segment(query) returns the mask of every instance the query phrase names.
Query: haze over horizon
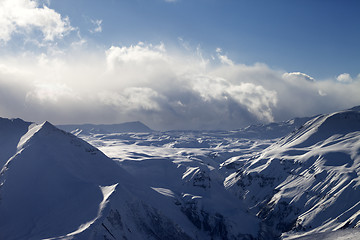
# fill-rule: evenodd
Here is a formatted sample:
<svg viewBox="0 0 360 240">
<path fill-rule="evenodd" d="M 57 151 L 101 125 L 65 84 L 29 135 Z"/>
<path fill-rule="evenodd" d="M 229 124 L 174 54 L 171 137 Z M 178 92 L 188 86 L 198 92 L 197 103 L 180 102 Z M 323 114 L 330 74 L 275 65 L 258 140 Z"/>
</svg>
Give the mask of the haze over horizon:
<svg viewBox="0 0 360 240">
<path fill-rule="evenodd" d="M 47 120 L 55 124 L 80 123 L 117 123 L 129 121 L 140 121 L 154 129 L 235 129 L 254 123 L 263 123 L 336 111 L 360 105 L 360 54 L 359 3 L 355 1 L 342 2 L 338 1 L 278 1 L 271 3 L 267 1 L 192 1 L 180 0 L 92 1 L 46 0 L 42 1 L 20 0 L 0 0 L 0 116 L 39 122 Z"/>
</svg>

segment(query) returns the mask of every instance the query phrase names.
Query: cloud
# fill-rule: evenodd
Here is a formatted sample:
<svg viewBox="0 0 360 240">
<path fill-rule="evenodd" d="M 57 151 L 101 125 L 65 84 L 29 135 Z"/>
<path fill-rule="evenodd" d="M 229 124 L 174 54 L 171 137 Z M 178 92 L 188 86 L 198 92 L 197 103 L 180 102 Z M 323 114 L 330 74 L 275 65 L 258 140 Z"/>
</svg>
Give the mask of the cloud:
<svg viewBox="0 0 360 240">
<path fill-rule="evenodd" d="M 161 110 L 158 102 L 164 101 L 164 97 L 157 92 L 150 88 L 146 87 L 130 87 L 124 89 L 121 93 L 112 91 L 103 91 L 98 94 L 100 101 L 106 105 L 115 107 L 120 109 L 119 110 L 126 113 L 128 111 L 154 111 L 156 112 Z"/>
<path fill-rule="evenodd" d="M 147 64 L 151 64 L 153 67 L 156 62 L 161 64 L 166 63 L 167 59 L 163 52 L 165 51 L 163 44 L 157 45 L 153 47 L 152 45 L 147 46 L 140 42 L 139 44 L 128 47 L 123 47 L 111 46 L 106 52 L 106 58 L 109 69 L 113 70 L 116 66 L 119 67 L 130 64 L 134 64 L 134 66 L 138 65 Z"/>
<path fill-rule="evenodd" d="M 93 29 L 88 30 L 92 33 L 101 33 L 102 31 L 102 20 L 91 20 L 91 22 L 94 26 L 94 29 Z"/>
<path fill-rule="evenodd" d="M 276 106 L 277 100 L 276 92 L 268 90 L 261 86 L 250 83 L 243 83 L 235 84 L 225 79 L 217 77 L 206 76 L 193 76 L 192 85 L 192 89 L 199 94 L 203 100 L 209 102 L 214 101 L 222 101 L 227 102 L 231 101 L 246 109 L 257 118 L 262 121 L 269 122 L 274 120 L 272 114 L 271 107 Z"/>
<path fill-rule="evenodd" d="M 229 56 L 220 54 L 222 53 L 222 49 L 221 48 L 217 48 L 216 50 L 218 57 L 218 58 L 222 64 L 233 66 L 234 64 L 232 60 L 228 58 L 228 57 Z"/>
<path fill-rule="evenodd" d="M 156 45 L 141 43 L 128 46 L 112 46 L 99 53 L 92 50 L 55 52 L 46 54 L 31 54 L 0 57 L 0 114 L 5 117 L 20 117 L 24 119 L 38 122 L 49 120 L 57 124 L 64 123 L 112 123 L 139 120 L 156 129 L 234 129 L 254 123 L 284 120 L 297 116 L 306 116 L 343 109 L 360 104 L 360 81 L 356 78 L 352 82 L 345 84 L 334 79 L 316 81 L 305 73 L 288 73 L 272 69 L 266 65 L 258 63 L 253 65 L 235 64 L 225 64 L 218 60 L 208 59 L 198 46 L 195 51 L 180 49 L 169 49 L 162 43 Z M 221 55 L 220 49 L 217 54 Z"/>
<path fill-rule="evenodd" d="M 49 103 L 55 104 L 59 103 L 59 100 L 66 98 L 66 99 L 70 98 L 74 96 L 73 91 L 73 90 L 68 87 L 68 86 L 64 84 L 59 82 L 55 83 L 46 83 L 42 82 L 36 83 L 35 81 L 33 88 L 33 89 L 28 92 L 27 93 L 25 97 L 25 102 L 39 102 L 40 104 Z"/>
<path fill-rule="evenodd" d="M 42 34 L 42 40 L 47 41 L 52 41 L 56 39 L 60 39 L 71 31 L 73 30 L 67 17 L 63 17 L 58 13 L 44 5 L 40 8 L 37 1 L 27 0 L 2 0 L 0 3 L 0 41 L 7 43 L 12 38 L 14 34 L 26 35 L 32 35 L 34 38 L 34 32 L 39 30 Z"/>
<path fill-rule="evenodd" d="M 351 83 L 353 80 L 351 76 L 349 75 L 351 74 L 345 73 L 338 75 L 336 79 L 338 81 L 344 83 Z"/>
<path fill-rule="evenodd" d="M 283 77 L 290 80 L 297 81 L 304 81 L 315 82 L 315 79 L 308 75 L 304 73 L 298 72 L 292 72 L 290 73 L 284 73 Z"/>
</svg>

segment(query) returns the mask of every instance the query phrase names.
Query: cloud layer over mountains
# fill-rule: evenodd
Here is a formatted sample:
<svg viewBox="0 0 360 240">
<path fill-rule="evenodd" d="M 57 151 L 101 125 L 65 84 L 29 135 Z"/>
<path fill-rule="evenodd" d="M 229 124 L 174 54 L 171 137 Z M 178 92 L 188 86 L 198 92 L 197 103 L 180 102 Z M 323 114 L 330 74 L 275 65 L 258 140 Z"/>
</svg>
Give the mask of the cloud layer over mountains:
<svg viewBox="0 0 360 240">
<path fill-rule="evenodd" d="M 0 112 L 5 117 L 20 117 L 35 121 L 47 119 L 56 123 L 84 122 L 103 123 L 110 123 L 134 120 L 141 120 L 156 129 L 169 129 L 180 128 L 193 129 L 201 128 L 212 129 L 241 127 L 254 122 L 267 122 L 287 119 L 296 116 L 310 115 L 350 107 L 360 103 L 360 81 L 359 76 L 347 81 L 342 80 L 346 75 L 340 75 L 338 79 L 316 80 L 303 73 L 290 73 L 272 69 L 264 64 L 245 65 L 235 64 L 219 51 L 214 52 L 214 56 L 205 58 L 199 49 L 192 51 L 183 49 L 167 50 L 164 44 L 155 45 L 140 43 L 130 46 L 113 46 L 101 53 L 87 51 L 77 52 L 72 51 L 49 54 L 26 53 L 15 57 L 0 57 Z"/>
<path fill-rule="evenodd" d="M 138 120 L 142 121 L 155 129 L 230 129 L 242 127 L 252 123 L 284 120 L 297 116 L 309 116 L 314 114 L 334 111 L 360 104 L 360 76 L 351 76 L 347 73 L 343 73 L 330 79 L 315 79 L 305 73 L 297 72 L 289 73 L 283 70 L 273 69 L 262 63 L 247 65 L 236 63 L 218 48 L 211 52 L 203 52 L 200 47 L 193 48 L 180 39 L 180 46 L 170 47 L 162 43 L 154 44 L 140 42 L 132 45 L 115 45 L 108 47 L 87 47 L 87 40 L 81 37 L 80 30 L 71 26 L 70 20 L 47 6 L 46 1 L 12 0 L 5 0 L 0 2 L 0 46 L 4 47 L 0 59 L 0 115 L 4 117 L 20 117 L 27 120 L 40 122 L 47 120 L 57 123 L 114 123 Z M 60 40 L 69 35 L 72 41 L 68 44 Z M 96 20 L 100 28 L 102 20 Z"/>
</svg>

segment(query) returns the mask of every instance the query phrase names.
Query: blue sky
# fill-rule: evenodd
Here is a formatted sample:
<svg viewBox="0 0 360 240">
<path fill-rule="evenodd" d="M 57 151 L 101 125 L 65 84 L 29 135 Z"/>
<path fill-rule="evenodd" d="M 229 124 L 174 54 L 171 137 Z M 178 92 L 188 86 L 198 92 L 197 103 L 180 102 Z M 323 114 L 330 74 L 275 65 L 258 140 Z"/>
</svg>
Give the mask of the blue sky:
<svg viewBox="0 0 360 240">
<path fill-rule="evenodd" d="M 360 1 L 258 0 L 247 1 L 241 0 L 103 0 L 0 0 L 0 117 L 18 117 L 31 121 L 41 122 L 47 120 L 56 124 L 77 123 L 114 123 L 139 120 L 155 129 L 233 129 L 256 123 L 263 123 L 341 110 L 360 104 L 360 26 Z"/>
<path fill-rule="evenodd" d="M 65 16 L 69 16 L 73 26 L 79 27 L 83 36 L 91 39 L 97 44 L 103 44 L 107 46 L 120 43 L 128 45 L 140 41 L 154 43 L 162 41 L 168 44 L 176 44 L 179 37 L 193 45 L 199 45 L 208 52 L 220 46 L 227 53 L 229 57 L 237 62 L 248 64 L 259 62 L 265 63 L 272 67 L 289 71 L 296 71 L 305 72 L 317 78 L 324 78 L 333 77 L 343 72 L 355 75 L 359 73 L 360 55 L 360 13 L 360 1 L 312 1 L 308 0 L 298 1 L 279 0 L 275 1 L 211 0 L 180 0 L 173 2 L 166 2 L 162 0 L 110 0 L 102 1 L 94 0 L 86 1 L 52 0 L 50 6 Z M 94 19 L 102 21 L 102 34 L 91 34 L 86 30 L 90 28 Z"/>
</svg>

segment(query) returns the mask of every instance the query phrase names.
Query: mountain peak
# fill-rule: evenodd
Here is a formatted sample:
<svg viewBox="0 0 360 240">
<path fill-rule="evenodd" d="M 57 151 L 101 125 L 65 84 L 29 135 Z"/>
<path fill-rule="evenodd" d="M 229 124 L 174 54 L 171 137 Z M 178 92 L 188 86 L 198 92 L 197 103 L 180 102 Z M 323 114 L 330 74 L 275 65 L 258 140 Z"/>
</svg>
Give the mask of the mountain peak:
<svg viewBox="0 0 360 240">
<path fill-rule="evenodd" d="M 17 148 L 20 149 L 25 147 L 30 141 L 30 140 L 34 138 L 34 136 L 41 134 L 46 134 L 46 135 L 59 129 L 55 129 L 57 128 L 47 121 L 46 121 L 41 124 L 37 125 L 38 124 L 34 124 L 30 125 L 28 130 L 27 133 L 22 136 L 18 144 Z"/>
<path fill-rule="evenodd" d="M 49 121 L 44 121 L 41 125 L 46 126 L 50 126 L 48 127 L 53 126 Z"/>
<path fill-rule="evenodd" d="M 35 124 L 31 125 L 26 133 L 21 137 L 15 154 L 7 160 L 1 171 L 0 178 L 0 193 L 1 197 L 0 208 L 0 239 L 12 239 L 38 239 L 49 238 L 53 234 L 66 234 L 79 228 L 79 224 L 90 223 L 99 217 L 107 202 L 102 191 L 102 187 L 113 186 L 119 182 L 123 183 L 128 181 L 133 182 L 130 175 L 117 164 L 94 147 L 73 135 L 58 129 L 47 121 L 39 125 Z M 49 224 L 63 218 L 65 220 L 58 224 Z M 75 210 L 78 214 L 73 215 Z M 18 219 L 19 214 L 23 217 Z"/>
<path fill-rule="evenodd" d="M 40 126 L 39 130 L 49 132 L 55 132 L 53 131 L 64 132 L 52 124 L 48 121 L 46 121 L 44 122 L 43 123 L 38 126 Z"/>
</svg>

